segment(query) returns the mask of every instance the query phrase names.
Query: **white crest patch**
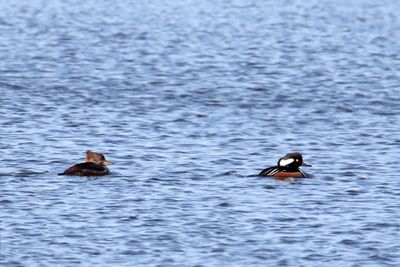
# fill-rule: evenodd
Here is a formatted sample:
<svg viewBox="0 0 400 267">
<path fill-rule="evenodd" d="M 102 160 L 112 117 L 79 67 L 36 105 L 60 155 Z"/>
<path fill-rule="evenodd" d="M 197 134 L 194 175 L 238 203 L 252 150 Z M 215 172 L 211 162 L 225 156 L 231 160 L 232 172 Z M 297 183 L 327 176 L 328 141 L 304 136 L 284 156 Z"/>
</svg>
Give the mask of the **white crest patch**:
<svg viewBox="0 0 400 267">
<path fill-rule="evenodd" d="M 295 159 L 288 158 L 290 159 L 281 159 L 279 162 L 279 166 L 284 167 L 282 166 L 286 166 L 295 161 L 293 160 Z"/>
</svg>

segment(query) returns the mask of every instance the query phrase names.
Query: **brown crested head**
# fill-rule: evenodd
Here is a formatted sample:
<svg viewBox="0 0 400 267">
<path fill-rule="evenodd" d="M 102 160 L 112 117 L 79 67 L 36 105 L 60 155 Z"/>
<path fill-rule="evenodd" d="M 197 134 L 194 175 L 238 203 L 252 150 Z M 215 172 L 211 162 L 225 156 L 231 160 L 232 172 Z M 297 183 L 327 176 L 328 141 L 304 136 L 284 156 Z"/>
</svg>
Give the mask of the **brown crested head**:
<svg viewBox="0 0 400 267">
<path fill-rule="evenodd" d="M 85 163 L 86 162 L 92 162 L 98 164 L 104 164 L 102 165 L 112 164 L 112 162 L 106 160 L 105 156 L 102 154 L 90 151 L 91 150 L 87 150 L 86 153 Z"/>
</svg>

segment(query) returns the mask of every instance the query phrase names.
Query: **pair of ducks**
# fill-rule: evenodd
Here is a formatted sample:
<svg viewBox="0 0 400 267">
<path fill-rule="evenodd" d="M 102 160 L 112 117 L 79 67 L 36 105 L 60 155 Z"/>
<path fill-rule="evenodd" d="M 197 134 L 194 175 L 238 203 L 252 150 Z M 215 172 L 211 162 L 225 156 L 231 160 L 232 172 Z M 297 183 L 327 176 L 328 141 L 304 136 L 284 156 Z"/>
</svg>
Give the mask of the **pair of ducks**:
<svg viewBox="0 0 400 267">
<path fill-rule="evenodd" d="M 312 166 L 305 163 L 304 164 L 302 154 L 295 152 L 293 153 L 288 153 L 283 157 L 278 160 L 277 166 L 270 167 L 263 170 L 259 173 L 259 176 L 274 177 L 279 179 L 290 178 L 303 178 L 307 177 L 306 173 L 302 171 L 299 167 L 302 166 Z M 67 169 L 63 173 L 59 173 L 59 175 L 93 176 L 98 176 L 105 175 L 109 174 L 109 169 L 105 166 L 113 163 L 107 160 L 103 154 L 93 152 L 89 150 L 86 153 L 86 158 L 84 163 L 77 164 Z"/>
</svg>

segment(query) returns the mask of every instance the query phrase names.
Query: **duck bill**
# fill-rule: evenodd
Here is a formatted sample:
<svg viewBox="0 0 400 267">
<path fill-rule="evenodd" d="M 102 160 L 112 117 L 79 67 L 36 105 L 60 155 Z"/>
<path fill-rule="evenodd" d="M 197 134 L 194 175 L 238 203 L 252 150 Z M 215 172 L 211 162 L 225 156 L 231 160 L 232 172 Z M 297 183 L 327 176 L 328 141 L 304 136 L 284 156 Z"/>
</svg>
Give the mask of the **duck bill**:
<svg viewBox="0 0 400 267">
<path fill-rule="evenodd" d="M 302 166 L 311 167 L 313 166 L 309 164 L 308 164 L 304 162 L 303 161 Z"/>
<path fill-rule="evenodd" d="M 106 165 L 113 164 L 111 161 L 104 161 L 102 164 Z"/>
</svg>

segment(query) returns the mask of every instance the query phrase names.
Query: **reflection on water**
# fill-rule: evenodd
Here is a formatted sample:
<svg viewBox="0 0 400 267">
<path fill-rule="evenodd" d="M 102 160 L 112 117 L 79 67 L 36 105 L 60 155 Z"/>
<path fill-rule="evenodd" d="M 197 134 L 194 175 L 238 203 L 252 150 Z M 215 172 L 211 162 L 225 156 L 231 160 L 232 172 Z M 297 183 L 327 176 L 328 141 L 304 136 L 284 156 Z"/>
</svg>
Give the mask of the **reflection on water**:
<svg viewBox="0 0 400 267">
<path fill-rule="evenodd" d="M 127 3 L 123 1 L 61 1 L 47 2 L 35 1 L 0 2 L 0 103 L 1 263 L 6 266 L 34 265 L 199 266 L 242 265 L 297 266 L 394 266 L 400 265 L 399 254 L 399 180 L 397 176 L 400 116 L 399 71 L 400 58 L 398 4 L 390 1 L 379 2 L 366 0 L 347 1 L 245 1 L 155 1 Z M 285 182 L 250 176 L 275 163 L 278 158 L 291 151 L 300 151 L 313 167 L 306 170 L 313 178 Z M 111 175 L 97 179 L 55 175 L 67 167 L 82 161 L 87 148 L 102 152 L 113 162 Z"/>
</svg>

